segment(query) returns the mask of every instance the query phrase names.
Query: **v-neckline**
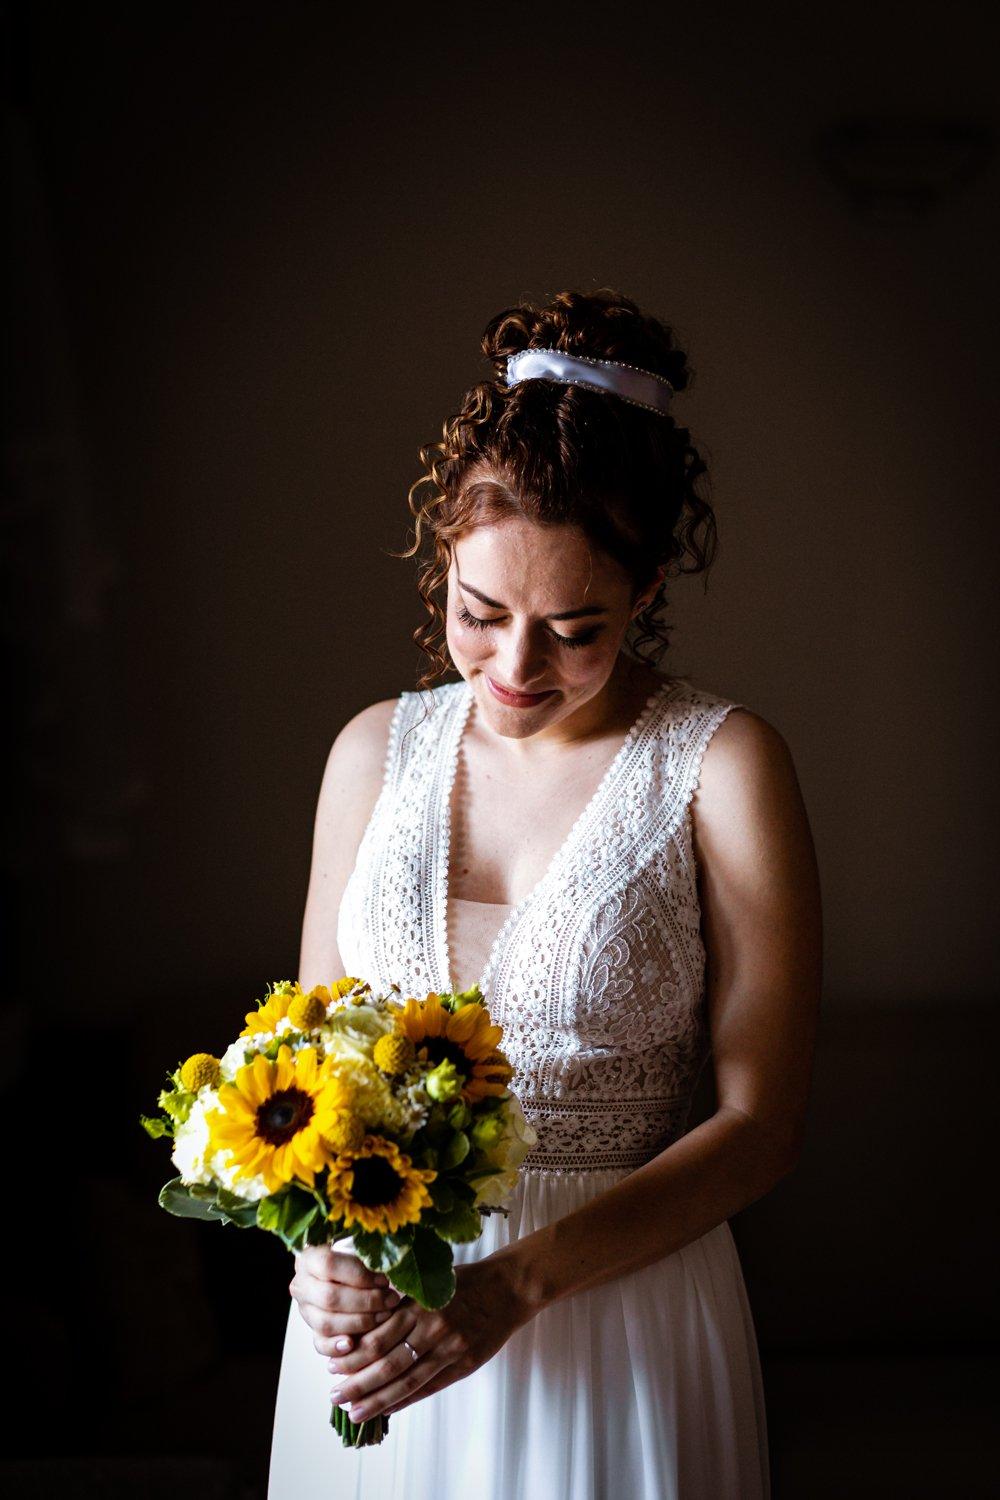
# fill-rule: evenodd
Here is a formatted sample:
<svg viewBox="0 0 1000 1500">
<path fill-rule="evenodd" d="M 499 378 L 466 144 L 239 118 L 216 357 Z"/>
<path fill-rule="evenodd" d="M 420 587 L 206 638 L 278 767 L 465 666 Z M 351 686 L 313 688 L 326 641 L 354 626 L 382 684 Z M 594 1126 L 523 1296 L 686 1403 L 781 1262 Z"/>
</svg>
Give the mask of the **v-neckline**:
<svg viewBox="0 0 1000 1500">
<path fill-rule="evenodd" d="M 520 901 L 512 906 L 495 936 L 478 983 L 485 997 L 487 983 L 493 976 L 506 939 L 527 908 L 537 900 L 566 861 L 585 827 L 603 804 L 617 780 L 633 746 L 645 728 L 657 703 L 676 687 L 678 678 L 667 678 L 649 694 L 598 784 L 541 876 Z M 439 836 L 436 842 L 437 868 L 435 872 L 436 907 L 433 938 L 435 967 L 442 981 L 441 990 L 448 993 L 452 984 L 449 932 L 451 841 L 451 804 L 455 779 L 466 727 L 476 694 L 467 680 L 464 695 L 458 706 L 451 732 L 443 736 L 445 761 L 441 778 L 442 802 L 439 812 Z"/>
</svg>

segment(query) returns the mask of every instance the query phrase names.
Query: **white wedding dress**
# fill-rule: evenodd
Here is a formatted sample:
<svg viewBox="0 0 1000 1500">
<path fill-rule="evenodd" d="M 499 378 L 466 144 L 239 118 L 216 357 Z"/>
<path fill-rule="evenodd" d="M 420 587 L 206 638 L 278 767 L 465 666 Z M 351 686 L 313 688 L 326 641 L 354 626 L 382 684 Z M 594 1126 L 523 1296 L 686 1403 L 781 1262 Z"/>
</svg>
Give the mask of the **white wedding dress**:
<svg viewBox="0 0 1000 1500">
<path fill-rule="evenodd" d="M 543 1309 L 478 1370 L 392 1415 L 381 1446 L 347 1450 L 329 1423 L 331 1376 L 294 1299 L 290 1304 L 275 1410 L 267 1500 L 769 1500 L 769 1471 L 764 1396 L 754 1325 L 733 1236 L 726 1221 L 678 1251 Z M 456 1265 L 482 1256 L 570 1212 L 619 1181 L 684 1134 L 694 1087 L 709 1050 L 704 1011 L 704 964 L 689 808 L 708 740 L 735 702 L 665 678 L 646 703 L 594 794 L 537 886 L 505 915 L 479 981 L 515 1072 L 511 1083 L 540 1139 L 525 1159 L 509 1216 L 489 1215 L 479 1241 L 453 1246 Z M 465 680 L 401 695 L 392 720 L 382 788 L 341 903 L 336 937 L 346 972 L 414 995 L 469 986 L 475 976 L 451 972 L 447 920 L 452 790 L 462 734 L 475 695 Z"/>
</svg>

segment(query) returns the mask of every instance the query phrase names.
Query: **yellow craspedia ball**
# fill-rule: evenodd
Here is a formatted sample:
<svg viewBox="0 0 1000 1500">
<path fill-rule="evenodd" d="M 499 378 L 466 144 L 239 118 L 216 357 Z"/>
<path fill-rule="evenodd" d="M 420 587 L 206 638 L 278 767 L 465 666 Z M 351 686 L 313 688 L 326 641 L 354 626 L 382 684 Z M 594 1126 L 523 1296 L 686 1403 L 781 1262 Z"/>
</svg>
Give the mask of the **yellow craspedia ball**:
<svg viewBox="0 0 1000 1500">
<path fill-rule="evenodd" d="M 334 1152 L 355 1152 L 360 1150 L 366 1134 L 366 1127 L 362 1119 L 352 1113 L 344 1111 L 336 1111 L 328 1119 L 323 1129 L 322 1138 Z"/>
<path fill-rule="evenodd" d="M 388 1033 L 379 1038 L 373 1049 L 373 1059 L 377 1067 L 383 1072 L 390 1075 L 397 1075 L 402 1073 L 414 1062 L 416 1054 L 414 1045 L 410 1037 L 397 1033 Z"/>
<path fill-rule="evenodd" d="M 221 1082 L 221 1061 L 209 1053 L 197 1053 L 190 1055 L 180 1068 L 180 1079 L 185 1089 L 196 1094 L 203 1086 L 215 1087 Z"/>
<path fill-rule="evenodd" d="M 319 1026 L 325 1020 L 328 1001 L 324 1001 L 321 994 L 315 989 L 308 994 L 297 994 L 290 1002 L 287 1013 L 288 1018 L 297 1030 L 308 1031 Z"/>
</svg>

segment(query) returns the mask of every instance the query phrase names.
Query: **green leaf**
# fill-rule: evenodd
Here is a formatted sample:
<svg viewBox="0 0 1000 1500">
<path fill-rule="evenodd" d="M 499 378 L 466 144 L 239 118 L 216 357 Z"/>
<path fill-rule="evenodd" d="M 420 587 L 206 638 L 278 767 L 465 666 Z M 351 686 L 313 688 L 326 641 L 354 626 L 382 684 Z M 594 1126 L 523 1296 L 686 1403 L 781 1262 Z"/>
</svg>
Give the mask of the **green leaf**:
<svg viewBox="0 0 1000 1500">
<path fill-rule="evenodd" d="M 158 1204 L 174 1216 L 207 1220 L 217 1217 L 212 1211 L 214 1200 L 214 1190 L 210 1190 L 212 1195 L 211 1202 L 205 1199 L 203 1192 L 196 1192 L 195 1188 L 204 1186 L 184 1184 L 178 1176 L 164 1185 L 158 1196 Z"/>
<path fill-rule="evenodd" d="M 173 1136 L 173 1124 L 168 1118 L 140 1115 L 140 1122 L 151 1138 L 159 1138 L 165 1135 Z"/>
<path fill-rule="evenodd" d="M 476 1191 L 472 1184 L 458 1175 L 436 1180 L 446 1182 L 456 1200 L 469 1204 L 474 1202 Z M 433 1189 L 433 1183 L 429 1186 Z"/>
<path fill-rule="evenodd" d="M 456 1203 L 450 1213 L 439 1214 L 435 1216 L 434 1227 L 438 1235 L 451 1242 L 468 1242 L 478 1239 L 482 1233 L 483 1223 L 479 1211 L 466 1203 Z"/>
<path fill-rule="evenodd" d="M 396 1268 L 411 1252 L 416 1226 L 410 1224 L 402 1226 L 394 1234 L 384 1234 L 355 1227 L 352 1234 L 356 1254 L 369 1269 L 387 1275 L 392 1274 L 394 1281 Z"/>
<path fill-rule="evenodd" d="M 455 1185 L 448 1179 L 440 1175 L 427 1184 L 428 1193 L 436 1210 L 445 1213 L 450 1211 L 456 1200 Z"/>
<path fill-rule="evenodd" d="M 255 1206 L 255 1224 L 260 1228 L 276 1234 L 290 1251 L 300 1249 L 307 1243 L 316 1223 L 324 1214 L 324 1205 L 315 1193 L 294 1184 L 260 1200 Z M 325 1230 L 320 1239 L 312 1238 L 312 1243 L 320 1243 L 328 1238 Z"/>
<path fill-rule="evenodd" d="M 451 1246 L 432 1229 L 422 1225 L 416 1225 L 413 1242 L 406 1255 L 392 1268 L 391 1279 L 396 1287 L 426 1308 L 437 1308 L 445 1305 L 454 1294 L 457 1285 L 453 1267 Z"/>
<path fill-rule="evenodd" d="M 463 1130 L 454 1134 L 440 1154 L 440 1162 L 442 1169 L 446 1170 L 459 1164 L 470 1152 L 470 1143 L 469 1138 Z"/>
</svg>

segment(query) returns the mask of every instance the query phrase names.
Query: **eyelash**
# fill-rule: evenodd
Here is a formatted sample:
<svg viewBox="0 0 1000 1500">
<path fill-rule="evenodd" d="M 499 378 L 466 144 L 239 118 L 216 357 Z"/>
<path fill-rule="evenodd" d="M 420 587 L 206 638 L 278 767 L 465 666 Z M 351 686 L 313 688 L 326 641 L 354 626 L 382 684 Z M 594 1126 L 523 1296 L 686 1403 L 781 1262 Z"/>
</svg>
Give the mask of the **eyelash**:
<svg viewBox="0 0 1000 1500">
<path fill-rule="evenodd" d="M 581 648 L 592 643 L 600 633 L 601 627 L 596 627 L 575 637 L 566 637 L 554 631 L 549 632 L 558 643 L 571 649 Z M 457 607 L 457 613 L 462 622 L 475 629 L 486 630 L 497 622 L 485 620 L 472 614 L 460 603 Z"/>
</svg>

